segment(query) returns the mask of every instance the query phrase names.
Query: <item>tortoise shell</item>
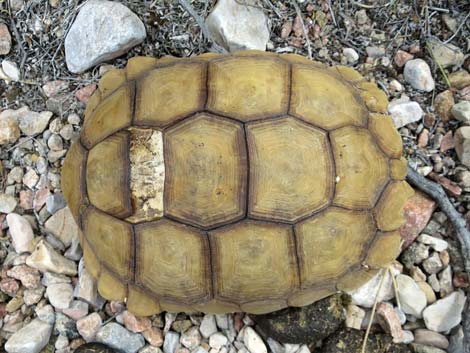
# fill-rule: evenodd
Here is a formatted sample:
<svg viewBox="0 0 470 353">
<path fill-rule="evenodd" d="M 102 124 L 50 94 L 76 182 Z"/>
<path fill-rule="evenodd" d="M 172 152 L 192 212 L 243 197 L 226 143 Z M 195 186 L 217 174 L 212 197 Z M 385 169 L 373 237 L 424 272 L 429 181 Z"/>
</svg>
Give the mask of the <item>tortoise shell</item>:
<svg viewBox="0 0 470 353">
<path fill-rule="evenodd" d="M 350 290 L 365 282 L 399 255 L 400 239 L 398 229 L 403 223 L 403 206 L 413 191 L 405 181 L 406 162 L 402 157 L 402 143 L 390 117 L 386 115 L 387 96 L 350 67 L 338 66 L 329 68 L 296 55 L 283 55 L 249 51 L 230 55 L 206 54 L 187 59 L 138 57 L 130 60 L 125 69 L 115 69 L 105 74 L 88 103 L 80 139 L 72 144 L 63 166 L 62 184 L 65 197 L 80 230 L 86 268 L 96 280 L 100 295 L 111 300 L 126 300 L 130 311 L 138 315 L 148 315 L 162 311 L 245 312 L 264 313 L 290 306 L 304 306 L 340 290 Z"/>
</svg>

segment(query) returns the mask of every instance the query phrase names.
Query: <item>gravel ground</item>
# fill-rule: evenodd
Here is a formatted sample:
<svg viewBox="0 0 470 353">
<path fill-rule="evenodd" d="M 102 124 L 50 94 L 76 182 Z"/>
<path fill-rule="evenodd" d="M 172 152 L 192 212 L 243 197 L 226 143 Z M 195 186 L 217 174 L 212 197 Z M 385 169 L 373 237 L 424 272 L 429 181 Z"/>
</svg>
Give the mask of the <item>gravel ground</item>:
<svg viewBox="0 0 470 353">
<path fill-rule="evenodd" d="M 190 353 L 218 352 L 263 353 L 268 350 L 278 353 L 334 352 L 330 348 L 340 344 L 329 339 L 329 347 L 316 343 L 282 345 L 259 330 L 253 319 L 241 312 L 233 315 L 165 314 L 138 319 L 126 311 L 124 303 L 106 302 L 100 298 L 83 265 L 74 225 L 60 190 L 61 165 L 71 141 L 78 136 L 86 103 L 101 75 L 112 67 L 123 67 L 129 58 L 139 55 L 187 57 L 210 51 L 213 46 L 202 34 L 196 20 L 175 1 L 121 1 L 144 23 L 147 34 L 145 40 L 122 55 L 79 74 L 72 74 L 66 67 L 64 40 L 84 2 L 73 0 L 65 1 L 12 0 L 0 2 L 0 59 L 3 69 L 0 73 L 0 259 L 2 266 L 0 285 L 0 342 L 4 343 L 18 331 L 42 344 L 43 352 L 71 352 L 87 341 L 98 340 L 120 346 L 127 352 Z M 420 173 L 441 184 L 462 216 L 470 220 L 470 134 L 469 130 L 470 72 L 470 3 L 463 1 L 297 1 L 264 1 L 257 5 L 269 19 L 270 29 L 267 51 L 298 53 L 327 64 L 341 64 L 353 67 L 384 90 L 392 102 L 389 108 L 404 142 L 406 158 Z M 436 210 L 434 202 L 419 194 L 407 205 L 407 225 L 403 231 L 406 248 L 383 281 L 378 277 L 352 295 L 352 302 L 345 306 L 346 326 L 364 331 L 370 320 L 374 294 L 382 281 L 380 301 L 371 332 L 384 332 L 396 342 L 416 344 L 412 349 L 418 352 L 420 343 L 431 349 L 425 352 L 458 352 L 461 312 L 469 283 L 452 229 L 444 214 Z M 216 1 L 191 1 L 191 5 L 203 19 L 210 13 Z M 391 277 L 401 289 L 397 295 Z"/>
</svg>

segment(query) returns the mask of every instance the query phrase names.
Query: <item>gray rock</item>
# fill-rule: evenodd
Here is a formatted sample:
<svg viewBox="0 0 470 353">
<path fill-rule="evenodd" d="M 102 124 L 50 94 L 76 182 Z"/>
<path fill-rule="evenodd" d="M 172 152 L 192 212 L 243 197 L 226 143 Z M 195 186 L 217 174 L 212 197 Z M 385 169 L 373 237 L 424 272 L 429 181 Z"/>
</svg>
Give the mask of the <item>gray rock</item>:
<svg viewBox="0 0 470 353">
<path fill-rule="evenodd" d="M 39 319 L 52 325 L 55 323 L 55 316 L 53 307 L 50 305 L 44 305 L 46 306 L 36 308 L 36 315 L 37 315 Z"/>
<path fill-rule="evenodd" d="M 137 333 L 133 333 L 127 330 L 122 326 L 114 322 L 111 322 L 101 327 L 98 331 L 96 335 L 96 340 L 97 342 L 106 344 L 115 349 L 119 349 L 126 353 L 135 353 L 146 344 L 142 335 Z"/>
<path fill-rule="evenodd" d="M 417 240 L 422 243 L 430 246 L 435 250 L 439 252 L 441 252 L 447 249 L 448 248 L 448 244 L 445 240 L 434 237 L 423 233 L 418 236 Z"/>
<path fill-rule="evenodd" d="M 47 210 L 51 215 L 55 214 L 58 210 L 62 209 L 66 206 L 66 202 L 62 193 L 54 193 L 56 194 L 51 194 L 46 200 L 46 204 Z"/>
<path fill-rule="evenodd" d="M 450 339 L 450 343 L 448 348 L 448 352 L 451 353 L 459 353 L 463 352 L 463 340 L 464 336 L 463 334 L 463 330 L 461 326 L 459 326 L 456 331 L 456 332 L 451 335 Z"/>
<path fill-rule="evenodd" d="M 23 297 L 24 303 L 28 306 L 30 306 L 36 304 L 41 300 L 43 296 L 45 291 L 45 287 L 43 286 L 39 286 L 38 288 L 32 289 L 25 289 Z"/>
<path fill-rule="evenodd" d="M 201 335 L 198 328 L 199 327 L 193 326 L 181 334 L 180 343 L 185 347 L 192 351 L 193 350 L 198 347 L 201 343 Z"/>
<path fill-rule="evenodd" d="M 166 353 L 175 353 L 176 349 L 180 346 L 179 341 L 180 337 L 179 333 L 172 331 L 168 331 L 165 335 L 164 339 L 163 348 L 163 352 Z"/>
<path fill-rule="evenodd" d="M 422 313 L 427 303 L 425 294 L 413 279 L 409 276 L 400 274 L 401 275 L 396 276 L 396 280 L 398 289 L 398 294 L 400 301 L 402 310 L 407 314 L 413 315 L 414 317 L 418 318 L 422 317 Z"/>
<path fill-rule="evenodd" d="M 206 24 L 216 43 L 231 52 L 241 50 L 252 49 L 264 51 L 269 40 L 270 34 L 268 19 L 262 10 L 256 6 L 248 6 L 251 5 L 256 5 L 253 0 L 246 1 L 247 5 L 240 3 L 235 0 L 219 0 L 207 18 Z"/>
<path fill-rule="evenodd" d="M 455 119 L 456 119 L 463 122 L 468 123 L 470 122 L 470 102 L 468 101 L 461 101 L 453 106 L 451 110 L 451 112 Z"/>
<path fill-rule="evenodd" d="M 17 201 L 13 196 L 2 193 L 0 193 L 0 213 L 4 213 L 7 214 L 13 212 L 18 202 Z"/>
<path fill-rule="evenodd" d="M 18 115 L 19 127 L 24 134 L 28 136 L 32 136 L 42 132 L 45 130 L 53 114 L 53 113 L 49 111 L 37 112 L 29 111 L 28 107 L 25 107 L 18 110 L 19 114 Z"/>
<path fill-rule="evenodd" d="M 401 257 L 402 262 L 406 268 L 410 269 L 416 264 L 420 264 L 421 262 L 429 257 L 429 246 L 419 242 L 415 242 L 410 245 L 410 247 L 404 251 Z"/>
<path fill-rule="evenodd" d="M 138 351 L 138 353 L 162 353 L 162 350 L 160 348 L 149 345 L 147 345 Z M 195 351 L 192 352 L 195 353 Z"/>
<path fill-rule="evenodd" d="M 70 339 L 74 339 L 80 337 L 77 329 L 75 320 L 72 319 L 60 312 L 56 312 L 55 318 L 55 322 L 53 334 L 56 335 L 64 335 Z"/>
<path fill-rule="evenodd" d="M 206 314 L 203 319 L 199 328 L 201 333 L 203 337 L 207 339 L 208 338 L 214 333 L 218 331 L 217 328 L 215 316 L 212 314 Z"/>
<path fill-rule="evenodd" d="M 396 127 L 399 128 L 411 123 L 421 120 L 424 113 L 420 106 L 417 102 L 410 101 L 409 98 L 400 98 L 389 103 L 388 107 L 388 111 L 392 117 L 393 120 Z"/>
<path fill-rule="evenodd" d="M 423 316 L 426 327 L 430 330 L 438 332 L 445 332 L 458 325 L 461 321 L 461 315 L 466 299 L 465 294 L 461 291 L 457 291 L 427 307 L 423 312 Z"/>
<path fill-rule="evenodd" d="M 52 332 L 52 325 L 35 318 L 28 324 L 12 335 L 5 344 L 5 350 L 9 353 L 38 353 L 45 347 L 48 342 Z"/>
<path fill-rule="evenodd" d="M 405 80 L 415 89 L 423 91 L 428 92 L 432 91 L 435 87 L 435 83 L 433 78 L 428 64 L 424 60 L 420 59 L 414 59 L 406 62 L 405 66 L 403 71 Z"/>
<path fill-rule="evenodd" d="M 74 73 L 80 73 L 90 68 L 99 63 L 112 59 L 121 55 L 134 46 L 142 42 L 146 36 L 145 26 L 139 18 L 125 6 L 120 3 L 113 1 L 103 1 L 93 0 L 86 3 L 81 9 L 67 35 L 65 41 L 65 47 L 66 63 L 69 70 Z"/>
<path fill-rule="evenodd" d="M 443 335 L 436 332 L 425 329 L 418 329 L 414 331 L 414 341 L 417 343 L 431 346 L 443 349 L 447 349 L 449 345 L 448 339 Z"/>
<path fill-rule="evenodd" d="M 443 43 L 436 39 L 432 38 L 427 43 L 430 47 L 433 53 L 434 58 L 439 61 L 440 65 L 445 68 L 455 66 L 459 66 L 463 64 L 464 59 L 464 55 L 460 48 L 451 44 L 447 43 L 447 44 Z"/>
<path fill-rule="evenodd" d="M 454 135 L 455 147 L 456 152 L 462 164 L 470 168 L 470 126 L 464 126 L 457 129 Z"/>
<path fill-rule="evenodd" d="M 422 265 L 425 271 L 429 274 L 434 274 L 439 272 L 443 267 L 443 265 L 438 253 L 434 252 L 429 258 L 423 261 Z"/>
<path fill-rule="evenodd" d="M 450 266 L 447 266 L 445 269 L 438 274 L 439 281 L 440 287 L 440 294 L 442 298 L 448 295 L 454 291 L 453 285 L 452 282 L 452 271 Z"/>
<path fill-rule="evenodd" d="M 54 250 L 46 241 L 40 240 L 32 254 L 26 259 L 26 263 L 30 266 L 36 268 L 42 272 L 53 272 L 59 274 L 72 275 L 76 275 L 77 271 L 75 262 L 67 259 Z"/>
<path fill-rule="evenodd" d="M 58 284 L 53 284 L 47 287 L 46 291 L 49 301 L 55 308 L 60 309 L 68 309 L 73 299 L 73 288 L 70 284 L 66 283 L 60 283 Z"/>
</svg>

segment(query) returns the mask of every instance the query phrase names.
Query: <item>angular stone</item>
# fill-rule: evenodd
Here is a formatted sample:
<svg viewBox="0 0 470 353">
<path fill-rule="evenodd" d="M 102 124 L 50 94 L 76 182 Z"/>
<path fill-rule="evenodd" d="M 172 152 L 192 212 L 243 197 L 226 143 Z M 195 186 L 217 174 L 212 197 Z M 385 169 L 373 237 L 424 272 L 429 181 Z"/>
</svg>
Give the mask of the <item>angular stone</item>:
<svg viewBox="0 0 470 353">
<path fill-rule="evenodd" d="M 52 332 L 52 325 L 35 318 L 34 320 L 12 335 L 5 344 L 5 350 L 9 353 L 38 353 L 45 347 L 48 342 Z"/>
<path fill-rule="evenodd" d="M 217 328 L 215 316 L 212 314 L 206 314 L 203 319 L 200 326 L 200 331 L 203 337 L 207 339 L 208 338 L 214 333 L 217 332 Z"/>
<path fill-rule="evenodd" d="M 45 225 L 45 229 L 60 240 L 65 246 L 65 247 L 69 247 L 74 239 L 78 239 L 78 234 L 79 230 L 68 207 L 66 207 L 59 210 L 55 213 L 46 221 Z"/>
<path fill-rule="evenodd" d="M 451 112 L 455 119 L 465 123 L 469 123 L 470 121 L 470 102 L 468 101 L 462 101 L 452 106 Z"/>
<path fill-rule="evenodd" d="M 458 156 L 462 164 L 470 168 L 470 126 L 464 126 L 457 129 L 454 135 L 455 143 L 455 149 Z"/>
<path fill-rule="evenodd" d="M 423 233 L 418 236 L 418 241 L 424 244 L 429 245 L 435 250 L 439 252 L 441 252 L 447 249 L 448 248 L 448 244 L 445 240 L 434 237 L 424 233 Z"/>
<path fill-rule="evenodd" d="M 5 213 L 7 214 L 13 212 L 18 202 L 17 201 L 13 196 L 2 193 L 0 193 L 0 213 Z"/>
<path fill-rule="evenodd" d="M 58 284 L 52 284 L 47 287 L 46 291 L 49 301 L 51 305 L 58 309 L 67 309 L 70 305 L 73 299 L 73 288 L 70 284 L 66 283 L 60 283 Z"/>
<path fill-rule="evenodd" d="M 23 265 L 14 266 L 14 267 L 7 271 L 7 276 L 20 280 L 23 285 L 24 286 L 29 289 L 34 289 L 39 287 L 41 279 L 40 274 L 38 270 L 23 264 Z"/>
<path fill-rule="evenodd" d="M 21 133 L 16 119 L 2 112 L 0 115 L 0 145 L 11 144 L 17 141 Z"/>
<path fill-rule="evenodd" d="M 65 258 L 54 250 L 46 241 L 40 240 L 36 246 L 32 254 L 26 259 L 26 263 L 30 266 L 38 269 L 39 271 L 44 272 L 48 271 L 60 274 L 72 275 L 72 276 L 77 274 L 76 264 L 72 261 Z"/>
<path fill-rule="evenodd" d="M 448 339 L 443 335 L 436 332 L 424 329 L 418 329 L 414 331 L 415 342 L 421 344 L 428 345 L 439 348 L 443 349 L 447 349 L 449 345 Z"/>
<path fill-rule="evenodd" d="M 414 88 L 422 91 L 429 92 L 433 90 L 435 86 L 435 83 L 433 78 L 428 64 L 424 60 L 420 59 L 414 59 L 406 62 L 405 66 L 403 71 L 405 80 Z"/>
<path fill-rule="evenodd" d="M 98 1 L 94 0 L 86 3 L 81 9 L 67 35 L 65 41 L 65 53 L 67 66 L 70 71 L 74 73 L 82 72 L 92 67 L 97 64 L 114 58 L 121 55 L 134 46 L 142 42 L 146 36 L 145 26 L 139 18 L 125 6 L 120 3 L 112 1 Z"/>
<path fill-rule="evenodd" d="M 63 309 L 62 312 L 74 320 L 78 320 L 82 318 L 88 314 L 89 305 L 86 303 L 82 301 L 78 300 L 73 300 L 75 301 L 72 301 L 67 309 Z"/>
<path fill-rule="evenodd" d="M 437 114 L 441 119 L 442 121 L 446 122 L 452 119 L 451 110 L 455 103 L 453 96 L 452 90 L 446 90 L 436 95 L 434 102 L 434 108 Z"/>
<path fill-rule="evenodd" d="M 115 349 L 119 349 L 126 353 L 135 353 L 146 344 L 142 335 L 136 333 L 132 333 L 128 331 L 122 326 L 114 322 L 111 322 L 101 327 L 98 331 L 96 335 L 96 341 L 102 343 L 106 344 Z"/>
<path fill-rule="evenodd" d="M 461 316 L 466 300 L 465 294 L 461 291 L 457 291 L 427 307 L 423 312 L 423 316 L 426 327 L 430 330 L 438 332 L 446 332 L 459 324 L 462 318 Z"/>
<path fill-rule="evenodd" d="M 32 228 L 30 223 L 25 218 L 18 214 L 14 213 L 9 213 L 6 218 L 9 228 L 12 239 L 13 246 L 17 253 L 27 252 L 31 252 L 33 248 L 31 241 L 33 240 L 34 236 Z"/>
<path fill-rule="evenodd" d="M 244 330 L 243 341 L 246 347 L 249 351 L 251 353 L 267 353 L 267 349 L 263 341 L 256 331 L 251 327 L 250 326 L 246 326 Z"/>
<path fill-rule="evenodd" d="M 361 329 L 361 325 L 364 319 L 365 315 L 366 314 L 364 310 L 358 306 L 351 304 L 347 306 L 346 311 L 346 316 L 345 323 L 346 327 L 357 329 Z"/>
<path fill-rule="evenodd" d="M 396 127 L 399 128 L 411 123 L 419 121 L 424 116 L 424 112 L 418 103 L 413 101 L 409 101 L 409 98 L 401 98 L 401 99 L 390 102 L 388 106 L 388 111 L 392 118 Z"/>
<path fill-rule="evenodd" d="M 250 0 L 246 3 L 241 3 L 234 0 L 220 0 L 206 19 L 206 24 L 216 43 L 231 52 L 241 50 L 253 49 L 258 50 L 266 50 L 266 46 L 270 36 L 270 31 L 268 25 L 268 19 L 262 10 L 255 6 L 255 2 Z"/>
<path fill-rule="evenodd" d="M 126 328 L 130 331 L 137 333 L 150 329 L 152 324 L 151 323 L 150 319 L 145 317 L 137 317 L 133 314 L 127 310 L 122 313 L 123 322 Z"/>
<path fill-rule="evenodd" d="M 437 39 L 433 38 L 427 42 L 432 52 L 432 56 L 437 60 L 438 60 L 440 65 L 444 68 L 455 66 L 459 66 L 463 63 L 464 59 L 464 55 L 461 50 L 461 49 L 454 45 L 447 43 L 443 43 Z"/>
<path fill-rule="evenodd" d="M 467 86 L 470 86 L 470 73 L 465 70 L 460 70 L 449 74 L 449 76 L 448 76 L 451 86 L 459 90 L 460 90 Z"/>
<path fill-rule="evenodd" d="M 102 322 L 100 315 L 96 312 L 91 314 L 78 320 L 77 321 L 77 329 L 80 334 L 85 340 L 87 342 L 94 341 L 96 334 L 101 326 Z"/>
<path fill-rule="evenodd" d="M 168 331 L 165 335 L 164 339 L 163 350 L 164 353 L 175 353 L 175 352 L 179 346 L 179 341 L 180 335 L 176 332 L 172 331 Z"/>
<path fill-rule="evenodd" d="M 400 301 L 402 310 L 406 313 L 412 315 L 417 318 L 422 317 L 422 313 L 427 304 L 426 297 L 424 293 L 412 278 L 406 275 L 398 275 L 396 279 L 398 290 L 398 294 Z"/>
</svg>

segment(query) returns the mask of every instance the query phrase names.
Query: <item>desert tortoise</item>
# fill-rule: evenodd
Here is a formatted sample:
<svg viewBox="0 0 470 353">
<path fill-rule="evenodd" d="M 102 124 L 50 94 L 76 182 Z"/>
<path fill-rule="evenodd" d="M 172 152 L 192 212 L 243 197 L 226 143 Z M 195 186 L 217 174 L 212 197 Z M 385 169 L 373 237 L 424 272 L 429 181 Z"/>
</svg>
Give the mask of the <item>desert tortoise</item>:
<svg viewBox="0 0 470 353">
<path fill-rule="evenodd" d="M 87 105 L 81 136 L 71 147 L 63 166 L 62 183 L 64 195 L 80 229 L 86 267 L 98 283 L 99 292 L 109 300 L 127 300 L 128 308 L 139 316 L 163 311 L 244 312 L 266 313 L 290 306 L 305 306 L 337 291 L 356 288 L 399 255 L 400 239 L 398 229 L 403 223 L 403 206 L 413 191 L 405 181 L 406 162 L 402 157 L 402 141 L 386 111 L 387 96 L 350 67 L 338 66 L 330 68 L 297 55 L 248 51 L 230 55 L 206 54 L 187 59 L 139 57 L 129 60 L 126 69 L 115 69 L 105 74 Z"/>
</svg>

